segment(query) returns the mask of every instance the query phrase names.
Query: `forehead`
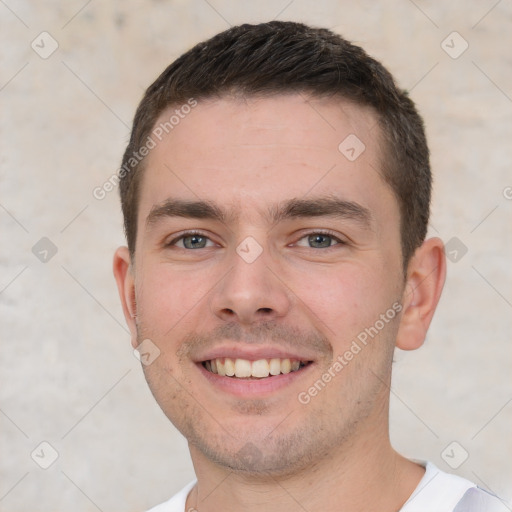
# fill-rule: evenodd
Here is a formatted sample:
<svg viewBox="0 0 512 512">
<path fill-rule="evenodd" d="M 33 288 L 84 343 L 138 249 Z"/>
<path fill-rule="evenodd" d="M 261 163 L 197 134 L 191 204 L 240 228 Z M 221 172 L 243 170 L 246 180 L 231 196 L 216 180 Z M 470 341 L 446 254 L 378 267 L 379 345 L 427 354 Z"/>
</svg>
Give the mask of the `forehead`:
<svg viewBox="0 0 512 512">
<path fill-rule="evenodd" d="M 147 157 L 140 192 L 139 226 L 144 221 L 154 205 L 164 202 L 169 197 L 179 197 L 189 200 L 211 200 L 242 217 L 255 219 L 274 205 L 286 200 L 320 194 L 335 194 L 342 199 L 358 201 L 368 208 L 372 202 L 394 201 L 394 196 L 380 175 L 380 131 L 373 110 L 339 99 L 317 99 L 298 94 L 261 98 L 235 99 L 229 98 L 201 101 L 176 123 L 171 125 L 168 121 L 179 106 L 170 108 L 161 115 L 154 127 L 167 127 Z"/>
</svg>

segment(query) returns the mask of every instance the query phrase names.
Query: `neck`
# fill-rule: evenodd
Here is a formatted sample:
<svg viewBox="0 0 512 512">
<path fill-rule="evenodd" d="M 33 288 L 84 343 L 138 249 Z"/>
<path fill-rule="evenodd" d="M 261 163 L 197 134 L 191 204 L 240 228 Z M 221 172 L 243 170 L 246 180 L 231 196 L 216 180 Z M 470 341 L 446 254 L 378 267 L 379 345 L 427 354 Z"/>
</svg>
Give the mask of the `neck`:
<svg viewBox="0 0 512 512">
<path fill-rule="evenodd" d="M 291 512 L 309 510 L 342 510 L 348 512 L 362 512 L 373 509 L 378 502 L 380 512 L 397 512 L 411 495 L 424 474 L 424 469 L 399 455 L 391 447 L 387 430 L 364 427 L 342 445 L 322 456 L 302 470 L 291 475 L 250 475 L 231 471 L 212 462 L 191 445 L 190 449 L 198 481 L 188 498 L 186 510 L 193 509 L 206 512 L 222 510 L 227 512 L 243 510 L 249 512 L 264 510 L 268 512 L 287 510 Z"/>
</svg>

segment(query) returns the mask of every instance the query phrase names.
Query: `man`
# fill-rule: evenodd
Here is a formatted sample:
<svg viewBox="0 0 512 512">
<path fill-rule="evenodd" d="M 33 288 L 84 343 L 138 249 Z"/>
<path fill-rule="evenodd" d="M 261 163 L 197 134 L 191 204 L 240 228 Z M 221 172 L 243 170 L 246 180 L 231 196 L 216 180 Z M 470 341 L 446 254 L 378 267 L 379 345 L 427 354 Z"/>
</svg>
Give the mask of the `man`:
<svg viewBox="0 0 512 512">
<path fill-rule="evenodd" d="M 172 63 L 148 89 L 138 109 L 120 173 L 120 189 L 128 246 L 117 250 L 113 268 L 134 346 L 140 353 L 147 382 L 162 410 L 188 440 L 197 480 L 153 511 L 370 511 L 389 512 L 493 510 L 500 502 L 464 479 L 443 473 L 431 464 L 409 461 L 392 449 L 388 433 L 389 388 L 394 347 L 413 350 L 422 345 L 444 284 L 446 266 L 442 241 L 436 237 L 425 241 L 429 214 L 431 176 L 423 123 L 409 97 L 396 87 L 389 72 L 363 51 L 330 31 L 284 21 L 235 27 L 199 44 Z"/>
</svg>

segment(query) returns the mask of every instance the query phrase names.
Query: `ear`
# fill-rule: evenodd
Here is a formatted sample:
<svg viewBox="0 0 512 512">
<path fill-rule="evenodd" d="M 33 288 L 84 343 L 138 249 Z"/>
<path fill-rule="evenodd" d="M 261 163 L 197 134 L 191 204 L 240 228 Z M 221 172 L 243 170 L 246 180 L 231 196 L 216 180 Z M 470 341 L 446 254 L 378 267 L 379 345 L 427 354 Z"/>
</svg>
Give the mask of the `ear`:
<svg viewBox="0 0 512 512">
<path fill-rule="evenodd" d="M 446 275 L 446 261 L 443 242 L 438 238 L 431 238 L 423 243 L 416 251 L 408 265 L 406 286 L 402 298 L 403 311 L 397 336 L 396 346 L 403 350 L 413 350 L 419 348 L 423 343 L 442 292 Z"/>
<path fill-rule="evenodd" d="M 126 321 L 131 333 L 132 345 L 135 348 L 137 344 L 136 313 L 135 282 L 134 272 L 129 251 L 127 247 L 119 247 L 115 253 L 113 263 L 113 271 L 117 284 L 119 294 L 121 301 L 124 314 Z"/>
</svg>

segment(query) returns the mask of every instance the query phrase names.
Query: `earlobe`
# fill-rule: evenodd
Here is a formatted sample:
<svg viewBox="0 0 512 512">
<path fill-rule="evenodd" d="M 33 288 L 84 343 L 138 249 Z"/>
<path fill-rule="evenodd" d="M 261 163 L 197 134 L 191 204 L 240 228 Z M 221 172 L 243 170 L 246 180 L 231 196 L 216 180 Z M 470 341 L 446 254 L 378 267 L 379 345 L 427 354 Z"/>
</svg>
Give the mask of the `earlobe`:
<svg viewBox="0 0 512 512">
<path fill-rule="evenodd" d="M 423 344 L 434 313 L 440 298 L 446 275 L 446 260 L 442 241 L 438 237 L 427 240 L 417 249 L 410 262 L 408 268 L 407 281 L 402 298 L 403 310 L 397 337 L 396 346 L 403 350 L 413 350 L 418 348 Z"/>
<path fill-rule="evenodd" d="M 121 247 L 116 250 L 113 261 L 113 271 L 117 284 L 119 294 L 126 322 L 130 330 L 132 338 L 132 345 L 136 346 L 137 342 L 137 338 L 136 319 L 137 309 L 135 297 L 135 283 L 130 254 L 127 247 Z"/>
</svg>

